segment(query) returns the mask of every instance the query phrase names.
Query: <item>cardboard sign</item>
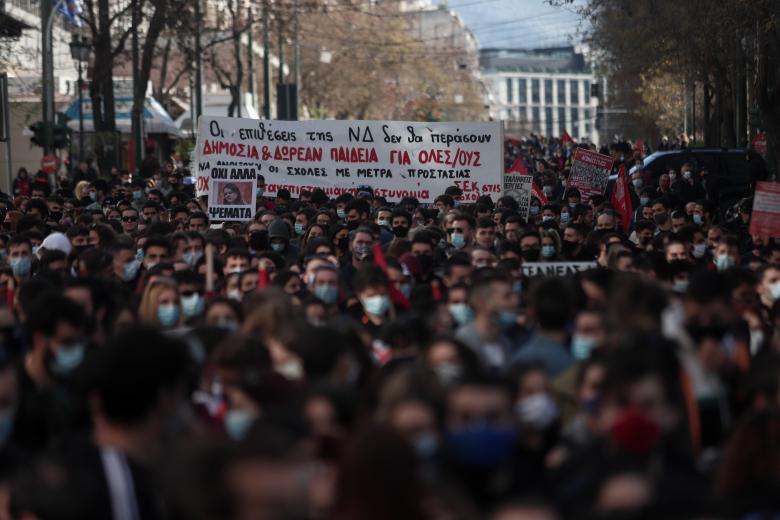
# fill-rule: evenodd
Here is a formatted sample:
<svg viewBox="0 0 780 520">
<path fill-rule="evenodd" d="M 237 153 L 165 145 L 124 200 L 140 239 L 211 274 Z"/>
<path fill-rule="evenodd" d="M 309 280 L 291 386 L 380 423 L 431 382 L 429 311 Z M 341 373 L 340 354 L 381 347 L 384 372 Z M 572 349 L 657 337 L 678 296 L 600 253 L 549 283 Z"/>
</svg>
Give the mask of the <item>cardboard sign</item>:
<svg viewBox="0 0 780 520">
<path fill-rule="evenodd" d="M 265 176 L 266 192 L 273 193 L 285 187 L 294 197 L 304 190 L 323 189 L 328 196 L 335 197 L 343 193 L 356 193 L 358 186 L 371 186 L 376 196 L 383 196 L 389 201 L 399 201 L 405 197 L 415 197 L 422 203 L 431 203 L 450 186 L 458 186 L 463 192 L 462 201 L 475 201 L 485 194 L 497 199 L 502 190 L 503 150 L 502 127 L 500 122 L 478 123 L 430 123 L 375 121 L 271 121 L 250 119 L 202 116 L 199 122 L 196 149 L 196 162 L 200 171 L 234 167 L 253 168 L 256 174 Z M 210 196 L 214 187 L 208 186 Z"/>
<path fill-rule="evenodd" d="M 512 197 L 518 204 L 518 209 L 519 215 L 527 221 L 530 205 L 532 191 L 533 179 L 532 175 L 525 175 L 507 172 L 504 176 L 503 186 L 504 190 L 503 195 Z"/>
<path fill-rule="evenodd" d="M 524 262 L 522 265 L 522 272 L 524 276 L 529 277 L 539 276 L 554 277 L 561 277 L 596 268 L 596 262 Z"/>
<path fill-rule="evenodd" d="M 594 195 L 603 195 L 605 192 L 614 160 L 612 157 L 607 156 L 581 148 L 577 148 L 574 153 L 571 170 L 567 185 L 567 191 L 572 188 L 577 188 L 581 195 L 582 204 L 586 202 Z"/>
<path fill-rule="evenodd" d="M 758 182 L 756 188 L 754 196 L 750 227 L 750 234 L 766 235 L 770 237 L 780 237 L 780 183 L 764 182 Z"/>
</svg>

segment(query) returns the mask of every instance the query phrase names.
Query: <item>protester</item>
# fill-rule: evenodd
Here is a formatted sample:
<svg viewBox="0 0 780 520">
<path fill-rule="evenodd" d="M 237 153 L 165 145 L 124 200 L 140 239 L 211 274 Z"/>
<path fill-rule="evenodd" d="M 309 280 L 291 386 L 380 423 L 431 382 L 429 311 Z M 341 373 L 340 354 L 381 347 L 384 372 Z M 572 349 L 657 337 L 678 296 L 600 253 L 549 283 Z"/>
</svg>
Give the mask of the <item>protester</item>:
<svg viewBox="0 0 780 520">
<path fill-rule="evenodd" d="M 505 141 L 505 167 L 521 161 L 533 177 L 534 194 L 527 207 L 508 197 L 475 194 L 455 185 L 426 199 L 378 197 L 369 185 L 330 198 L 325 189 L 268 191 L 276 180 L 259 178 L 255 213 L 242 222 L 220 222 L 183 179 L 188 172 L 146 157 L 143 180 L 115 172 L 104 180 L 85 162 L 53 189 L 17 175 L 13 196 L 0 201 L 7 211 L 0 240 L 0 480 L 0 518 L 225 520 L 240 518 L 338 519 L 539 518 L 772 518 L 780 514 L 778 456 L 780 441 L 780 241 L 750 228 L 752 201 L 741 200 L 733 211 L 720 211 L 704 167 L 691 162 L 659 175 L 641 167 L 642 153 L 623 142 L 604 149 L 629 168 L 625 180 L 630 209 L 615 203 L 611 191 L 596 195 L 570 185 L 573 151 L 590 144 L 535 135 Z M 219 195 L 226 206 L 246 206 L 241 182 L 226 182 Z"/>
</svg>

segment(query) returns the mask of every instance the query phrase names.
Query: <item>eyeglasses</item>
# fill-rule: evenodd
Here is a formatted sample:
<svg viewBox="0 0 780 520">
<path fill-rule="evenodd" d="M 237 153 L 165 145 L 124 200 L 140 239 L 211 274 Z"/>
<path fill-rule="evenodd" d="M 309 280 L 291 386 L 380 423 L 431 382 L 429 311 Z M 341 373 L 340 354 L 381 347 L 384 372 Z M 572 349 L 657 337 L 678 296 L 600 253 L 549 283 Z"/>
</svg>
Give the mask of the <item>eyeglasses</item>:
<svg viewBox="0 0 780 520">
<path fill-rule="evenodd" d="M 121 217 L 122 222 L 128 222 L 126 223 L 132 222 L 136 222 L 138 219 L 138 217 L 132 216 Z"/>
</svg>

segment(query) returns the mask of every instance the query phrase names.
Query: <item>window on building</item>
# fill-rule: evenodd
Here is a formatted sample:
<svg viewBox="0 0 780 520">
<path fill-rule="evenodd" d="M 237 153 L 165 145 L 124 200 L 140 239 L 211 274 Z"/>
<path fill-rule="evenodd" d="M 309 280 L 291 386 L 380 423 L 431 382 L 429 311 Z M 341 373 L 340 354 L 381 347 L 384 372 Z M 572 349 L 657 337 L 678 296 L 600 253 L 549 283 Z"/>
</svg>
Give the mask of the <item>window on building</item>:
<svg viewBox="0 0 780 520">
<path fill-rule="evenodd" d="M 584 104 L 590 104 L 591 90 L 591 81 L 589 80 L 585 80 L 584 83 L 584 95 L 585 97 Z"/>
<path fill-rule="evenodd" d="M 551 105 L 552 103 L 553 96 L 552 95 L 553 83 L 551 79 L 547 79 L 546 81 L 545 79 L 545 104 L 547 105 Z"/>
<path fill-rule="evenodd" d="M 512 104 L 513 102 L 512 78 L 507 78 L 506 80 L 507 102 L 508 104 Z"/>
<path fill-rule="evenodd" d="M 560 106 L 557 110 L 558 119 L 557 124 L 558 122 L 558 135 L 562 135 L 564 130 L 566 129 L 566 123 L 565 119 L 566 109 Z"/>
<path fill-rule="evenodd" d="M 545 109 L 545 115 L 546 119 L 545 124 L 545 135 L 549 137 L 553 135 L 553 110 L 550 106 Z"/>
<path fill-rule="evenodd" d="M 518 103 L 522 105 L 527 104 L 527 80 L 523 78 L 518 80 Z"/>
<path fill-rule="evenodd" d="M 585 109 L 583 115 L 584 122 L 587 124 L 593 123 L 592 114 L 590 109 Z"/>
<path fill-rule="evenodd" d="M 578 80 L 570 80 L 570 104 L 575 105 L 579 104 Z"/>
<path fill-rule="evenodd" d="M 578 109 L 576 108 L 571 108 L 570 110 L 571 128 L 575 128 L 578 124 L 579 120 L 578 115 Z"/>
<path fill-rule="evenodd" d="M 536 132 L 540 132 L 541 127 L 540 116 L 540 109 L 537 105 L 532 108 L 532 114 L 531 123 L 528 130 Z"/>
<path fill-rule="evenodd" d="M 565 105 L 566 101 L 565 92 L 565 80 L 557 80 L 557 103 L 560 105 Z"/>
<path fill-rule="evenodd" d="M 531 79 L 532 93 L 532 103 L 537 104 L 540 102 L 540 79 Z"/>
</svg>

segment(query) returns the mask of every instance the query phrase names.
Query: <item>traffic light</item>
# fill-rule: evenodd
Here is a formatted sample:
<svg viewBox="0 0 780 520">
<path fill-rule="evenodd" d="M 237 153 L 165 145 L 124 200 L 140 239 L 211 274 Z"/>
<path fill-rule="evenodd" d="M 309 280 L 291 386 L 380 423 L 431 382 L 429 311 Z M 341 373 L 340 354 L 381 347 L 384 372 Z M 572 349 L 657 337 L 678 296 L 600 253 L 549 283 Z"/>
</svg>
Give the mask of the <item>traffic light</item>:
<svg viewBox="0 0 780 520">
<path fill-rule="evenodd" d="M 69 130 L 66 125 L 56 124 L 53 127 L 53 140 L 52 144 L 55 149 L 59 149 L 67 147 L 69 144 Z"/>
<path fill-rule="evenodd" d="M 39 121 L 34 123 L 28 127 L 33 134 L 30 139 L 32 144 L 38 146 L 43 147 L 45 142 L 45 125 L 43 121 Z"/>
</svg>

